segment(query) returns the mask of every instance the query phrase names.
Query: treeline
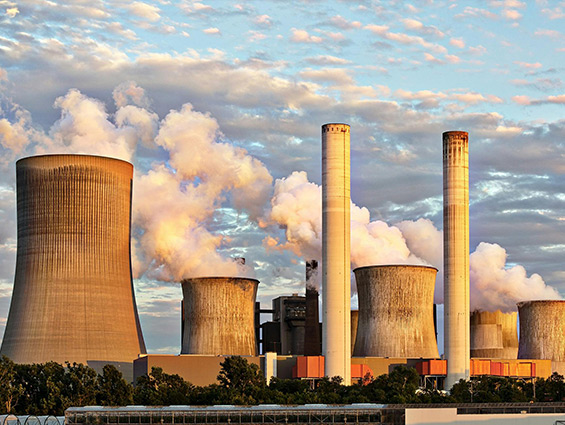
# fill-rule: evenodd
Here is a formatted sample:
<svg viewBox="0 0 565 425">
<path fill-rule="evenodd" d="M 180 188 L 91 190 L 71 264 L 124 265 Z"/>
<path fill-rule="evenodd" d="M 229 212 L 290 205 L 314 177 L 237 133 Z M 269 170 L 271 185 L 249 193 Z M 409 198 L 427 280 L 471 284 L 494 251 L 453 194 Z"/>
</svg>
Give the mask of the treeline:
<svg viewBox="0 0 565 425">
<path fill-rule="evenodd" d="M 53 362 L 29 365 L 17 365 L 4 356 L 0 361 L 0 406 L 4 413 L 41 415 L 62 415 L 65 409 L 72 406 L 100 405 L 104 406 L 143 405 L 151 406 L 168 405 L 202 405 L 225 404 L 244 405 L 267 404 L 310 404 L 314 403 L 333 404 L 368 403 L 402 404 L 409 403 L 443 403 L 561 401 L 565 400 L 565 384 L 563 376 L 555 374 L 547 379 L 538 379 L 534 382 L 502 377 L 483 377 L 457 383 L 449 395 L 432 389 L 419 389 L 419 377 L 415 369 L 400 366 L 389 374 L 373 378 L 368 377 L 360 383 L 349 386 L 341 385 L 340 378 L 320 379 L 315 388 L 311 388 L 310 381 L 273 378 L 268 385 L 259 368 L 240 357 L 229 357 L 222 362 L 217 384 L 201 387 L 195 386 L 176 375 L 164 373 L 161 368 L 153 368 L 151 374 L 138 378 L 135 388 L 123 379 L 121 372 L 111 365 L 105 365 L 102 374 L 97 374 L 93 369 L 81 364 L 68 364 L 64 366 Z"/>
</svg>

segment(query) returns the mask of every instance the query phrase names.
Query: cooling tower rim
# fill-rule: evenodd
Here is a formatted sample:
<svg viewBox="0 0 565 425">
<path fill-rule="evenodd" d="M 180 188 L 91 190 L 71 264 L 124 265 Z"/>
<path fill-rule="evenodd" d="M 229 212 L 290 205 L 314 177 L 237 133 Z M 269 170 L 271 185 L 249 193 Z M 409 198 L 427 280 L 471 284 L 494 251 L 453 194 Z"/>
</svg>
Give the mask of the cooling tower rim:
<svg viewBox="0 0 565 425">
<path fill-rule="evenodd" d="M 328 122 L 330 123 L 326 123 L 322 125 L 322 129 L 323 128 L 330 125 L 344 125 L 350 127 L 350 125 L 346 123 L 340 122 Z"/>
<path fill-rule="evenodd" d="M 359 270 L 366 269 L 389 268 L 420 268 L 418 269 L 426 268 L 435 270 L 437 272 L 439 271 L 438 268 L 432 266 L 426 265 L 403 264 L 388 264 L 384 265 L 374 265 L 364 266 L 358 267 L 354 269 L 353 270 L 354 273 Z"/>
<path fill-rule="evenodd" d="M 121 162 L 133 167 L 132 163 L 128 161 L 112 157 L 100 155 L 86 154 L 69 154 L 64 153 L 60 154 L 47 154 L 33 155 L 21 158 L 16 161 L 16 165 L 25 162 L 31 161 L 42 158 L 58 157 L 79 158 L 100 158 L 106 160 L 116 161 Z"/>
<path fill-rule="evenodd" d="M 197 277 L 193 277 L 181 279 L 180 283 L 199 280 L 200 281 L 225 280 L 244 281 L 249 281 L 256 282 L 258 285 L 260 282 L 258 279 L 239 276 L 199 276 Z"/>
<path fill-rule="evenodd" d="M 442 133 L 444 137 L 446 135 L 452 135 L 450 134 L 457 135 L 467 135 L 468 137 L 468 132 L 466 131 L 454 130 L 450 130 L 452 131 L 446 131 Z"/>
<path fill-rule="evenodd" d="M 526 305 L 535 304 L 535 305 L 552 304 L 564 304 L 565 300 L 529 300 L 527 301 L 523 301 L 516 303 L 517 307 L 520 308 Z"/>
</svg>

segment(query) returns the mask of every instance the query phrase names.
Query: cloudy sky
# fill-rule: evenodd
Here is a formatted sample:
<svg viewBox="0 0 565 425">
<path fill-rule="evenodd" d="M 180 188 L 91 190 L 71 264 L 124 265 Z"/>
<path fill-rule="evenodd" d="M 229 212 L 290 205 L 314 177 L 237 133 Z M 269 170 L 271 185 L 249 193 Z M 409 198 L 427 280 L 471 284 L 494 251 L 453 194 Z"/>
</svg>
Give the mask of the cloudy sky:
<svg viewBox="0 0 565 425">
<path fill-rule="evenodd" d="M 135 164 L 133 221 L 135 289 L 148 351 L 177 354 L 180 340 L 180 278 L 221 273 L 253 275 L 261 281 L 258 298 L 266 308 L 274 296 L 304 291 L 304 259 L 320 256 L 320 126 L 328 122 L 346 122 L 351 125 L 352 237 L 352 266 L 393 263 L 431 264 L 440 269 L 435 300 L 442 301 L 442 131 L 469 131 L 472 308 L 511 310 L 517 300 L 565 295 L 565 85 L 565 2 L 504 0 L 322 1 L 176 1 L 76 0 L 71 3 L 41 0 L 0 0 L 0 327 L 3 334 L 12 289 L 16 247 L 15 160 L 29 154 L 70 152 L 111 155 Z M 232 257 L 246 257 L 248 268 L 239 270 Z"/>
</svg>

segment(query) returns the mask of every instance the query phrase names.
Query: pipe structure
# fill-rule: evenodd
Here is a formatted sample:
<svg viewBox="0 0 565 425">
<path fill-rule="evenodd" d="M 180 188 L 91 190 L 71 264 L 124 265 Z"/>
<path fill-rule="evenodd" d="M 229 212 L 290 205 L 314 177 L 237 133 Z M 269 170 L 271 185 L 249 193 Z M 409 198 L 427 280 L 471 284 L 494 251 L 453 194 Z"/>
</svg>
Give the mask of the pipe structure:
<svg viewBox="0 0 565 425">
<path fill-rule="evenodd" d="M 470 295 L 469 284 L 469 188 L 468 165 L 468 133 L 461 131 L 451 131 L 443 133 L 443 192 L 444 246 L 444 353 L 447 360 L 447 374 L 444 388 L 449 389 L 461 379 L 469 380 L 470 376 L 470 308 L 469 299 Z"/>
<path fill-rule="evenodd" d="M 520 326 L 520 333 L 518 359 L 548 359 L 552 361 L 552 372 L 565 373 L 565 301 L 561 300 L 536 300 L 534 301 L 517 302 Z"/>
<path fill-rule="evenodd" d="M 237 277 L 200 277 L 181 280 L 183 294 L 184 314 L 185 319 L 182 342 L 181 354 L 220 355 L 256 355 L 256 337 L 254 329 L 254 308 L 259 280 Z"/>
<path fill-rule="evenodd" d="M 145 354 L 145 346 L 138 317 L 133 288 L 130 257 L 131 197 L 133 166 L 128 162 L 104 157 L 84 155 L 45 155 L 25 158 L 16 162 L 18 235 L 15 280 L 8 319 L 0 354 L 7 356 L 17 363 L 74 362 L 86 364 L 91 361 L 131 363 L 140 354 Z"/>
<path fill-rule="evenodd" d="M 428 266 L 412 265 L 382 265 L 356 268 L 354 271 L 357 284 L 359 305 L 357 336 L 354 352 L 354 357 L 439 358 L 433 323 L 433 298 L 437 269 Z"/>
<path fill-rule="evenodd" d="M 322 214 L 323 294 L 323 354 L 325 358 L 325 375 L 330 377 L 337 376 L 341 377 L 345 386 L 351 383 L 350 300 L 351 296 L 350 279 L 350 127 L 346 124 L 331 123 L 322 126 Z"/>
<path fill-rule="evenodd" d="M 470 321 L 471 357 L 480 358 L 517 359 L 518 349 L 517 312 L 512 312 L 504 313 L 499 310 L 494 312 L 482 311 L 475 311 L 471 314 Z"/>
</svg>

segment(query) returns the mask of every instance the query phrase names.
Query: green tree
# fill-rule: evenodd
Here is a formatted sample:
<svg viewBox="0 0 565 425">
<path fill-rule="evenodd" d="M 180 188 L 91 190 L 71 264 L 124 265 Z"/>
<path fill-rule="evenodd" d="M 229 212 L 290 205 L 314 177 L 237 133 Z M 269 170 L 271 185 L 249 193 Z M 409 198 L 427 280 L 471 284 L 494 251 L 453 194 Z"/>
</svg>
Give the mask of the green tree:
<svg viewBox="0 0 565 425">
<path fill-rule="evenodd" d="M 168 374 L 163 372 L 162 368 L 152 367 L 151 373 L 138 378 L 133 393 L 133 399 L 135 404 L 148 405 L 154 406 L 159 405 L 174 405 L 189 404 L 190 400 L 190 394 L 193 389 L 192 385 L 177 374 Z"/>
<path fill-rule="evenodd" d="M 5 356 L 2 356 L 0 360 L 0 403 L 6 413 L 14 413 L 14 410 L 18 403 L 19 398 L 23 394 L 24 390 L 23 386 L 15 379 L 17 371 L 15 363 Z"/>
<path fill-rule="evenodd" d="M 96 398 L 98 391 L 98 376 L 95 370 L 80 363 L 75 363 L 71 364 L 67 362 L 64 377 L 61 397 L 64 409 L 72 406 L 79 407 L 96 404 Z"/>
<path fill-rule="evenodd" d="M 98 390 L 96 399 L 98 404 L 104 406 L 125 406 L 133 403 L 133 386 L 125 380 L 121 372 L 114 366 L 107 364 L 103 368 L 102 374 L 97 376 L 97 382 Z"/>
</svg>

